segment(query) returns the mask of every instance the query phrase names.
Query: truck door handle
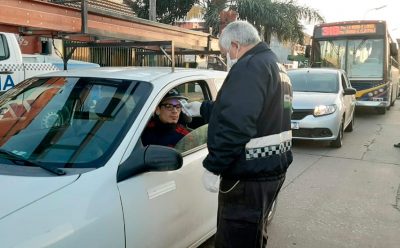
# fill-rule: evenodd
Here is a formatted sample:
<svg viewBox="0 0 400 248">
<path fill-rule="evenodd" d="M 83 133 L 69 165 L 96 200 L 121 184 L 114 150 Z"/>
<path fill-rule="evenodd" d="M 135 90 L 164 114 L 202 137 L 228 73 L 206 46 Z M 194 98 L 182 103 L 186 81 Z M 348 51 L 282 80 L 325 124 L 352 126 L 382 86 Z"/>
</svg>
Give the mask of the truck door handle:
<svg viewBox="0 0 400 248">
<path fill-rule="evenodd" d="M 6 70 L 4 71 L 0 71 L 0 74 L 12 74 L 15 72 L 13 71 Z"/>
</svg>

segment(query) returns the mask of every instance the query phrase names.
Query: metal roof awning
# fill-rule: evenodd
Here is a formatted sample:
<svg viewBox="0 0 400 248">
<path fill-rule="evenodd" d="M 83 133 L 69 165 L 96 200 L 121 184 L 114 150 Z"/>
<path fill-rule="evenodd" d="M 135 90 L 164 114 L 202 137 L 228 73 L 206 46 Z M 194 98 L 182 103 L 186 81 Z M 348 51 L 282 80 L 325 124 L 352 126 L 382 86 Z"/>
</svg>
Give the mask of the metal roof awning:
<svg viewBox="0 0 400 248">
<path fill-rule="evenodd" d="M 150 21 L 120 13 L 111 8 L 95 8 L 90 3 L 97 0 L 89 0 L 85 23 L 87 27 L 83 30 L 82 20 L 84 16 L 81 9 L 75 7 L 57 3 L 60 1 L 38 0 L 0 0 L 0 31 L 18 33 L 26 35 L 37 35 L 51 37 L 57 37 L 72 40 L 101 43 L 103 41 L 144 42 L 148 42 L 167 41 L 174 45 L 176 52 L 199 54 L 215 53 L 219 53 L 218 39 L 213 37 L 209 34 Z M 105 1 L 100 1 L 104 5 Z"/>
</svg>

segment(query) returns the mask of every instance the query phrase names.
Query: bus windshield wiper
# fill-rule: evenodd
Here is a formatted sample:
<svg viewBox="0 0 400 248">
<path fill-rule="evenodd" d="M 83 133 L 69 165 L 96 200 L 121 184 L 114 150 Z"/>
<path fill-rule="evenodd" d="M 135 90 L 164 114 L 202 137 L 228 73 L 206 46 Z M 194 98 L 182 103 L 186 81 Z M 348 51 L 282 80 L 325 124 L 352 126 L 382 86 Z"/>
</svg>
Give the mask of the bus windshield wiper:
<svg viewBox="0 0 400 248">
<path fill-rule="evenodd" d="M 0 154 L 4 154 L 7 155 L 7 158 L 15 163 L 17 161 L 21 162 L 29 166 L 34 166 L 39 167 L 54 174 L 59 175 L 65 175 L 66 173 L 65 171 L 59 168 L 52 167 L 42 164 L 36 163 L 16 154 L 13 153 L 13 152 L 0 148 Z"/>
</svg>

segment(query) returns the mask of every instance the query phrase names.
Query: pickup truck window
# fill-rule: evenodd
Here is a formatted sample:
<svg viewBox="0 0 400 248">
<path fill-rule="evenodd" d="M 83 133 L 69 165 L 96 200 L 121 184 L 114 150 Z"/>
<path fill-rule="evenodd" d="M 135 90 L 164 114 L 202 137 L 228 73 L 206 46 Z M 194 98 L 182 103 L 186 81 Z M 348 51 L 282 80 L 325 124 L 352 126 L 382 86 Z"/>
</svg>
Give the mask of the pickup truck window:
<svg viewBox="0 0 400 248">
<path fill-rule="evenodd" d="M 1 34 L 0 37 L 0 61 L 3 60 L 4 60 L 8 59 L 10 54 L 9 49 L 7 43 L 6 37 L 5 36 Z"/>
</svg>

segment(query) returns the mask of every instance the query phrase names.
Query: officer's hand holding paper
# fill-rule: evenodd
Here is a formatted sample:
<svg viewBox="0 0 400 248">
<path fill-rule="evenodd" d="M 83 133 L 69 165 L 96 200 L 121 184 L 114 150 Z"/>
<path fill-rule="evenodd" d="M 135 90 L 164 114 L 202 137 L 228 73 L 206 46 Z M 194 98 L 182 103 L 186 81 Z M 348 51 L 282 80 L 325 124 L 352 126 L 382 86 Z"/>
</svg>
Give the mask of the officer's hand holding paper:
<svg viewBox="0 0 400 248">
<path fill-rule="evenodd" d="M 200 116 L 200 111 L 201 103 L 196 101 L 192 102 L 189 103 L 185 101 L 186 102 L 181 102 L 183 107 L 183 111 L 185 111 L 188 115 L 193 117 Z"/>
</svg>

